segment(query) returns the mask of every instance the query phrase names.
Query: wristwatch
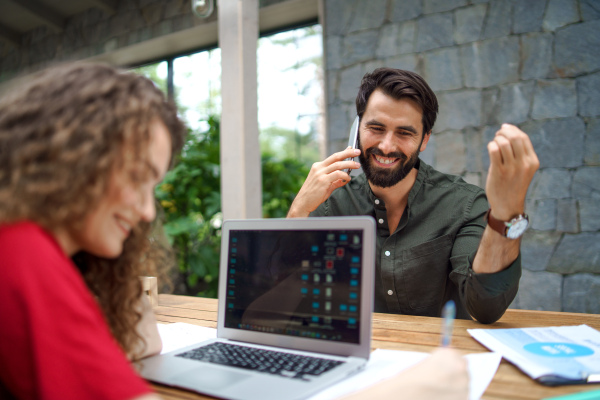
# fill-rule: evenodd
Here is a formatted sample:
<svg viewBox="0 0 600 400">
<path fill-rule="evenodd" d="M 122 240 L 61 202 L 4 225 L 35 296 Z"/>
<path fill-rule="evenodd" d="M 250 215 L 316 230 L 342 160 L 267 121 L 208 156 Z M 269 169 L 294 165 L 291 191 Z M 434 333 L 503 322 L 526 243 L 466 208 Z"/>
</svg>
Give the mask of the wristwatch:
<svg viewBox="0 0 600 400">
<path fill-rule="evenodd" d="M 498 220 L 491 215 L 491 207 L 487 212 L 485 218 L 487 222 L 489 227 L 501 234 L 501 235 L 510 239 L 516 239 L 522 236 L 527 229 L 529 225 L 529 217 L 525 213 L 518 215 L 507 222 Z"/>
</svg>

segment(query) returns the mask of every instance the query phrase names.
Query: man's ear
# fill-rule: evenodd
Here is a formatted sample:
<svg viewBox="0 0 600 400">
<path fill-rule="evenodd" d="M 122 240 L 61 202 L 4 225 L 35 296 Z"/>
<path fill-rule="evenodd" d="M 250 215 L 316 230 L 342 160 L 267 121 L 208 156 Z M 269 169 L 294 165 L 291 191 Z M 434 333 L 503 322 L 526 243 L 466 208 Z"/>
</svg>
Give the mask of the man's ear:
<svg viewBox="0 0 600 400">
<path fill-rule="evenodd" d="M 420 151 L 421 152 L 422 152 L 426 149 L 427 145 L 428 142 L 431 136 L 431 131 L 432 133 L 431 129 L 429 132 L 425 133 L 421 144 Z"/>
</svg>

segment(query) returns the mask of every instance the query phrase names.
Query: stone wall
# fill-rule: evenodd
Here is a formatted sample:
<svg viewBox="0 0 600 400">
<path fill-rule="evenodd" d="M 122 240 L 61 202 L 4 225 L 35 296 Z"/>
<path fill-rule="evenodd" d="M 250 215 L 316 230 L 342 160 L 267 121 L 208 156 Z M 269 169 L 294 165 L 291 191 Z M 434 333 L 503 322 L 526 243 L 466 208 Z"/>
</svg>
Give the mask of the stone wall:
<svg viewBox="0 0 600 400">
<path fill-rule="evenodd" d="M 16 46 L 0 39 L 0 83 L 41 69 L 53 63 L 65 61 L 87 59 L 104 55 L 178 32 L 183 32 L 199 26 L 217 23 L 218 9 L 207 19 L 200 19 L 191 12 L 190 0 L 120 0 L 115 2 L 117 10 L 112 16 L 98 8 L 91 8 L 67 19 L 63 31 L 58 34 L 44 26 L 34 29 L 23 36 L 21 46 Z M 286 0 L 259 0 L 259 7 L 261 8 L 284 2 Z M 136 58 L 136 63 L 150 61 L 158 56 L 153 55 L 145 60 L 143 54 Z M 215 28 L 214 39 L 202 45 L 217 45 L 217 37 Z M 167 52 L 177 52 L 182 50 L 167 47 Z M 160 54 L 161 58 L 175 54 Z"/>
<path fill-rule="evenodd" d="M 432 138 L 422 157 L 441 171 L 463 176 L 466 181 L 484 187 L 489 162 L 486 145 L 503 122 L 516 124 L 530 135 L 541 164 L 528 193 L 527 211 L 531 217 L 532 227 L 523 239 L 522 249 L 524 270 L 518 295 L 512 306 L 516 308 L 595 313 L 600 312 L 600 1 L 591 0 L 324 0 L 324 34 L 327 86 L 328 154 L 346 147 L 349 126 L 355 115 L 354 102 L 360 80 L 364 73 L 382 65 L 415 71 L 426 79 L 438 96 L 440 112 Z"/>
</svg>

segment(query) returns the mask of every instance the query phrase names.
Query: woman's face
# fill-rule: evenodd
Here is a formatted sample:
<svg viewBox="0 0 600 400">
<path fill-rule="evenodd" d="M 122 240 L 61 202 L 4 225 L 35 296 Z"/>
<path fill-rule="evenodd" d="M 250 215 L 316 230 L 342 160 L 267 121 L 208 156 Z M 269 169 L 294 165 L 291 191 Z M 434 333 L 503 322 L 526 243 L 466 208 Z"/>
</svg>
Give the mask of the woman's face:
<svg viewBox="0 0 600 400">
<path fill-rule="evenodd" d="M 70 255 L 82 250 L 100 257 L 109 258 L 116 258 L 121 254 L 124 242 L 128 237 L 135 226 L 141 221 L 150 222 L 154 219 L 156 214 L 154 192 L 155 187 L 163 178 L 168 168 L 171 154 L 171 140 L 167 129 L 161 121 L 157 120 L 151 124 L 151 137 L 149 142 L 148 163 L 129 166 L 126 160 L 124 167 L 114 171 L 109 179 L 107 192 L 97 205 L 85 218 L 82 229 L 62 235 L 66 239 L 66 246 L 62 243 L 60 234 L 58 239 L 65 251 Z"/>
</svg>

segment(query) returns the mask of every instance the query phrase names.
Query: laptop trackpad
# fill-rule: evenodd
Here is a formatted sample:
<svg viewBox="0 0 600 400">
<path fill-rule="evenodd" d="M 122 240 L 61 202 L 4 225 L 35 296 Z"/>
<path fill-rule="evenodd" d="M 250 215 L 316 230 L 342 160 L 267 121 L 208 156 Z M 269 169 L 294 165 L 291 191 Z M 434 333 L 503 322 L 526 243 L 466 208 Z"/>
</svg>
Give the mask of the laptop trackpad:
<svg viewBox="0 0 600 400">
<path fill-rule="evenodd" d="M 196 388 L 200 391 L 211 391 L 233 386 L 251 377 L 253 375 L 241 372 L 229 371 L 219 368 L 199 367 L 184 373 L 178 374 L 171 378 L 172 384 Z"/>
</svg>

